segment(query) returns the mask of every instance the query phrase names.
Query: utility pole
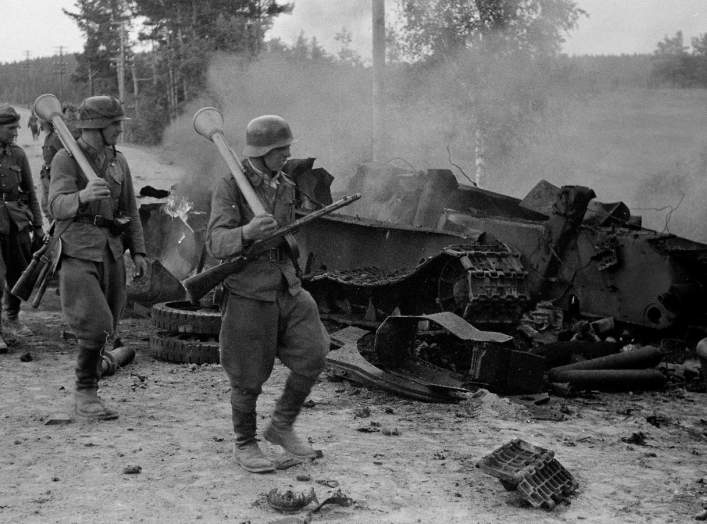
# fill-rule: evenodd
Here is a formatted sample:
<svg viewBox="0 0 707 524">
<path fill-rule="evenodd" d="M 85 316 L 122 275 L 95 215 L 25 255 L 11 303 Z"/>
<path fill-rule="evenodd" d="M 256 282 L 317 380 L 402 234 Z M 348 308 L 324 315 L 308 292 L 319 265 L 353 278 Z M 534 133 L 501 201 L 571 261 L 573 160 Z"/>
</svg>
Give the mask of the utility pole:
<svg viewBox="0 0 707 524">
<path fill-rule="evenodd" d="M 384 126 L 385 118 L 384 91 L 385 47 L 385 0 L 372 0 L 372 33 L 373 41 L 372 48 L 373 70 L 372 101 L 372 129 L 371 158 L 375 161 L 380 160 L 382 151 L 385 134 Z"/>
<path fill-rule="evenodd" d="M 63 100 L 64 76 L 66 73 L 66 63 L 63 58 L 63 51 L 65 46 L 61 45 L 57 47 L 58 49 L 58 54 L 59 58 L 55 61 L 54 74 L 59 76 L 59 100 Z"/>
<path fill-rule="evenodd" d="M 119 55 L 117 58 L 117 75 L 119 98 L 123 103 L 125 100 L 125 25 L 124 18 L 121 17 L 119 28 Z"/>
<path fill-rule="evenodd" d="M 24 92 L 26 94 L 31 92 L 30 77 L 30 69 L 31 67 L 30 62 L 30 58 L 31 54 L 29 50 L 24 51 L 25 59 L 23 64 L 24 76 L 25 87 Z"/>
</svg>

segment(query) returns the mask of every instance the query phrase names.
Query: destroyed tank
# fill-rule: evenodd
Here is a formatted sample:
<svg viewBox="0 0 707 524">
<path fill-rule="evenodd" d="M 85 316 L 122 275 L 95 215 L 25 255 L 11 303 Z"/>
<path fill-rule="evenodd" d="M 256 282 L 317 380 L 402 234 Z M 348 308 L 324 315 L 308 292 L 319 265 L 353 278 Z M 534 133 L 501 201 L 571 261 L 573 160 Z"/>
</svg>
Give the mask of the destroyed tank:
<svg viewBox="0 0 707 524">
<path fill-rule="evenodd" d="M 326 315 L 363 315 L 366 320 L 377 321 L 397 310 L 405 314 L 422 314 L 441 310 L 455 312 L 473 324 L 498 330 L 518 322 L 521 313 L 540 300 L 551 301 L 571 315 L 614 318 L 617 323 L 658 330 L 705 324 L 705 288 L 707 276 L 707 245 L 641 227 L 640 217 L 632 216 L 625 203 L 597 203 L 593 189 L 579 186 L 558 187 L 541 180 L 523 200 L 458 182 L 450 170 L 436 169 L 418 172 L 372 163 L 361 165 L 343 193 L 360 192 L 365 197 L 346 209 L 347 215 L 325 217 L 299 233 L 308 285 Z M 311 191 L 319 188 L 320 198 L 327 195 L 322 186 L 327 180 L 310 171 L 293 169 L 293 176 Z"/>
<path fill-rule="evenodd" d="M 706 324 L 704 300 L 707 271 L 707 245 L 644 228 L 623 203 L 606 204 L 595 201 L 592 189 L 578 186 L 557 187 L 545 181 L 539 182 L 523 200 L 458 182 L 450 170 L 432 169 L 421 172 L 370 163 L 361 165 L 343 193 L 362 192 L 363 198 L 339 214 L 328 215 L 307 225 L 297 232 L 304 286 L 314 295 L 324 318 L 373 327 L 390 314 L 416 315 L 448 310 L 485 329 L 507 331 L 539 300 L 551 301 L 569 313 L 595 317 L 613 317 L 617 322 L 659 330 Z M 168 215 L 155 205 L 140 207 L 146 234 L 156 239 L 152 253 L 154 272 L 163 280 L 166 272 L 173 277 L 172 285 L 159 284 L 179 295 L 177 283 L 210 262 L 203 247 L 206 209 Z M 314 158 L 289 160 L 287 170 L 299 187 L 298 214 L 333 201 L 330 189 L 333 178 L 325 169 L 313 167 Z M 142 295 L 154 302 L 165 297 L 143 290 Z M 175 210 L 173 201 L 164 207 Z"/>
</svg>

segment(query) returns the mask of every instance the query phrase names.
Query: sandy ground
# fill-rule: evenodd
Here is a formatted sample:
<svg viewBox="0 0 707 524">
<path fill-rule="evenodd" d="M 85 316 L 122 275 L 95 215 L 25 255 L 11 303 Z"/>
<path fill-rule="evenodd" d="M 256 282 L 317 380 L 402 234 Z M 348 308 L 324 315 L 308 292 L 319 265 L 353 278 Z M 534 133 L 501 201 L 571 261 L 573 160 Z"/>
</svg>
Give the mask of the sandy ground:
<svg viewBox="0 0 707 524">
<path fill-rule="evenodd" d="M 539 418 L 517 399 L 507 399 L 491 394 L 449 405 L 434 405 L 408 400 L 323 375 L 298 422 L 299 431 L 324 453 L 320 459 L 271 474 L 255 475 L 242 472 L 232 460 L 228 381 L 218 365 L 176 365 L 154 360 L 148 346 L 150 319 L 128 318 L 121 323 L 124 341 L 138 351 L 136 361 L 101 382 L 102 394 L 122 415 L 112 422 L 47 425 L 48 419 L 70 410 L 75 346 L 61 337 L 62 324 L 57 295 L 50 289 L 39 311 L 25 307 L 24 319 L 36 334 L 13 343 L 8 354 L 0 354 L 0 472 L 0 522 L 276 522 L 289 517 L 269 508 L 264 496 L 272 489 L 314 490 L 321 501 L 338 489 L 356 502 L 348 507 L 329 505 L 311 517 L 314 522 L 456 523 L 531 522 L 660 523 L 692 521 L 707 493 L 707 395 L 676 389 L 658 393 L 595 395 L 572 399 L 552 397 Z M 515 492 L 504 490 L 499 481 L 475 467 L 478 460 L 515 437 L 554 451 L 558 460 L 577 480 L 580 488 L 570 503 L 548 511 L 530 508 Z M 139 183 L 145 173 L 160 173 L 170 181 L 175 166 L 160 165 L 156 152 L 123 146 Z M 286 369 L 278 364 L 259 401 L 262 428 L 286 379 Z M 26 146 L 37 175 L 39 146 L 23 133 L 18 143 Z M 645 445 L 630 444 L 621 440 L 641 431 L 646 435 Z M 291 523 L 305 518 L 305 511 L 289 516 Z M 140 466 L 140 474 L 125 474 L 128 466 Z M 265 444 L 266 453 L 275 457 L 279 450 Z"/>
</svg>

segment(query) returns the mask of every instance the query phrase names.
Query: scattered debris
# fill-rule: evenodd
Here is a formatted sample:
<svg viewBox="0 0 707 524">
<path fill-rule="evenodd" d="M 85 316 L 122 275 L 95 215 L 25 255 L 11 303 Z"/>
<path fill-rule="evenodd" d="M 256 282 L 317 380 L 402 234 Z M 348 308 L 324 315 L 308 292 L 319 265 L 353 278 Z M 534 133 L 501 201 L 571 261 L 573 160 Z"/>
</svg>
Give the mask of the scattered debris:
<svg viewBox="0 0 707 524">
<path fill-rule="evenodd" d="M 303 459 L 299 458 L 289 455 L 285 454 L 274 459 L 273 462 L 277 470 L 284 470 L 299 465 L 303 463 Z M 318 454 L 316 458 L 321 458 Z M 316 450 L 319 452 L 321 450 Z"/>
<path fill-rule="evenodd" d="M 267 495 L 267 502 L 272 508 L 278 511 L 288 513 L 299 511 L 312 502 L 319 502 L 313 488 L 308 493 L 304 492 L 296 493 L 291 490 L 287 490 L 281 493 L 277 488 L 273 488 Z"/>
<path fill-rule="evenodd" d="M 370 408 L 366 407 L 362 407 L 354 410 L 354 418 L 367 418 L 371 416 L 371 413 Z"/>
<path fill-rule="evenodd" d="M 64 341 L 71 342 L 77 342 L 78 340 L 76 334 L 71 331 L 65 329 L 61 331 L 61 337 Z"/>
<path fill-rule="evenodd" d="M 305 482 L 311 481 L 311 476 L 307 474 L 298 474 L 296 477 L 297 482 L 298 481 Z"/>
<path fill-rule="evenodd" d="M 139 465 L 127 465 L 123 470 L 123 474 L 137 474 L 141 473 L 142 469 L 143 468 Z"/>
<path fill-rule="evenodd" d="M 309 513 L 312 514 L 317 512 L 324 506 L 328 504 L 336 504 L 343 507 L 348 507 L 354 504 L 354 500 L 348 496 L 342 493 L 341 490 L 338 490 L 326 499 Z"/>
<path fill-rule="evenodd" d="M 671 423 L 671 419 L 663 415 L 657 414 L 655 413 L 646 417 L 646 421 L 650 424 L 658 428 L 662 426 L 668 425 Z"/>
<path fill-rule="evenodd" d="M 73 420 L 68 414 L 57 413 L 49 417 L 45 423 L 45 425 L 61 425 L 70 424 Z"/>
<path fill-rule="evenodd" d="M 534 507 L 542 507 L 549 510 L 553 509 L 557 504 L 562 502 L 569 503 L 569 497 L 578 489 L 578 484 L 573 477 L 554 457 L 554 452 L 528 443 L 520 439 L 514 439 L 483 458 L 476 465 L 485 472 L 498 478 L 507 490 L 518 490 L 522 497 Z"/>
<path fill-rule="evenodd" d="M 644 446 L 646 445 L 646 439 L 647 435 L 645 433 L 638 431 L 640 432 L 634 432 L 631 436 L 627 437 L 622 437 L 621 440 L 626 443 Z"/>
<path fill-rule="evenodd" d="M 372 421 L 371 421 L 369 425 L 370 426 L 363 426 L 356 429 L 359 432 L 365 433 L 369 433 L 380 432 L 381 431 L 379 423 Z"/>
<path fill-rule="evenodd" d="M 400 435 L 400 431 L 395 427 L 385 427 L 381 429 L 381 433 L 384 435 L 389 436 L 396 436 Z"/>
<path fill-rule="evenodd" d="M 318 479 L 317 481 L 316 479 L 316 483 L 326 486 L 330 488 L 336 488 L 339 486 L 339 482 L 335 480 Z"/>
</svg>

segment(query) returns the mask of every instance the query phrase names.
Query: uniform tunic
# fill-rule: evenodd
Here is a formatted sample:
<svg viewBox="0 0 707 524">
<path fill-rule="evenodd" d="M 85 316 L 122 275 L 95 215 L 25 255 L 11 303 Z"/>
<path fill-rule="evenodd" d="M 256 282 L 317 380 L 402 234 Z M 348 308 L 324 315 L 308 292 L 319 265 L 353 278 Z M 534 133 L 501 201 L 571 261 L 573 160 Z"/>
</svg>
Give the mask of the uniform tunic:
<svg viewBox="0 0 707 524">
<path fill-rule="evenodd" d="M 49 202 L 48 198 L 50 178 L 50 168 L 53 158 L 58 151 L 63 148 L 63 144 L 54 130 L 52 129 L 46 136 L 43 144 L 42 153 L 44 162 L 40 173 L 41 193 L 41 208 L 47 220 L 51 221 L 52 217 L 49 208 Z"/>
<path fill-rule="evenodd" d="M 0 144 L 0 249 L 2 256 L 2 263 L 8 288 L 12 288 L 28 265 L 32 255 L 30 232 L 33 227 L 38 228 L 42 227 L 42 217 L 37 198 L 28 161 L 23 149 L 13 144 Z M 8 293 L 5 298 L 8 318 L 16 318 L 20 308 L 20 299 Z"/>
<path fill-rule="evenodd" d="M 262 385 L 271 373 L 276 356 L 295 373 L 314 380 L 324 368 L 329 338 L 319 318 L 316 303 L 308 292 L 303 289 L 292 262 L 281 247 L 278 254 L 269 253 L 249 262 L 241 272 L 229 276 L 224 283 L 227 292 L 220 334 L 221 363 L 229 377 L 232 387 L 259 395 Z M 243 238 L 243 228 L 254 216 L 231 174 L 218 180 L 212 191 L 211 212 L 207 233 L 207 246 L 213 257 L 227 259 L 236 256 L 248 247 Z M 247 160 L 244 164 L 245 174 L 265 207 L 276 219 L 280 226 L 294 222 L 295 184 L 281 171 L 271 181 Z"/>
<path fill-rule="evenodd" d="M 112 197 L 79 205 L 79 191 L 86 186 L 87 180 L 76 162 L 65 149 L 60 151 L 52 159 L 49 198 L 50 212 L 58 222 L 57 230 L 62 232 L 62 257 L 60 271 L 60 286 L 62 309 L 68 323 L 79 339 L 99 347 L 113 334 L 126 300 L 125 269 L 122 256 L 127 248 L 133 256 L 146 253 L 142 228 L 138 214 L 131 174 L 125 157 L 111 147 L 99 152 L 80 139 L 78 143 L 97 175 L 108 182 Z M 130 217 L 130 223 L 122 235 L 84 220 L 78 222 L 77 217 L 91 218 L 96 216 L 108 221 L 120 216 Z"/>
</svg>

